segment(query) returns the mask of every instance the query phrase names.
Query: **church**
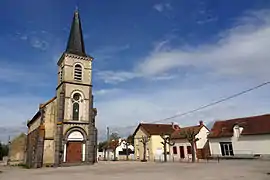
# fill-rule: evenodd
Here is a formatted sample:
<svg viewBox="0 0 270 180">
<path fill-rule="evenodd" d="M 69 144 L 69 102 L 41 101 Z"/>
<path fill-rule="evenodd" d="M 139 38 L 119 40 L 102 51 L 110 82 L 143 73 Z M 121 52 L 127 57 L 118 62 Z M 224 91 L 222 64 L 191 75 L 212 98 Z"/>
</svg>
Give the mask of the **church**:
<svg viewBox="0 0 270 180">
<path fill-rule="evenodd" d="M 92 64 L 93 58 L 85 53 L 85 49 L 81 22 L 78 10 L 76 10 L 74 14 L 66 49 L 58 61 L 58 82 L 56 88 L 56 96 L 45 103 L 39 105 L 39 109 L 33 117 L 32 119 L 27 122 L 28 131 L 27 136 L 25 159 L 26 165 L 31 168 L 39 168 L 43 166 L 55 166 L 53 167 L 86 164 L 93 164 L 96 162 L 97 150 L 97 130 L 95 126 L 95 117 L 97 114 L 97 110 L 93 106 L 92 81 Z"/>
</svg>

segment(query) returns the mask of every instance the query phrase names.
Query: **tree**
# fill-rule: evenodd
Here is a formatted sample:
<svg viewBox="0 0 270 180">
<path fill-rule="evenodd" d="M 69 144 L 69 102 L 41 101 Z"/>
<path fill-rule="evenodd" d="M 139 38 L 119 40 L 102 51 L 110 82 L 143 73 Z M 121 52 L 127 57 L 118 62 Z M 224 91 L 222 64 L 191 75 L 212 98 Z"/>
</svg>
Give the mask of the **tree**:
<svg viewBox="0 0 270 180">
<path fill-rule="evenodd" d="M 98 146 L 98 150 L 99 152 L 103 152 L 103 159 L 106 160 L 106 154 L 108 146 L 108 142 L 106 141 L 102 141 L 104 142 L 99 142 Z"/>
<path fill-rule="evenodd" d="M 110 136 L 109 146 L 113 149 L 114 157 L 114 161 L 118 160 L 116 158 L 116 149 L 119 145 L 119 141 L 120 137 L 118 134 L 119 133 L 112 133 Z"/>
<path fill-rule="evenodd" d="M 105 150 L 107 148 L 106 144 L 107 146 L 107 141 L 102 141 L 104 142 L 99 142 L 98 146 L 98 150 L 101 151 Z"/>
<path fill-rule="evenodd" d="M 128 146 L 131 144 L 127 141 L 124 143 L 126 150 L 126 158 L 127 162 L 129 158 L 129 154 L 130 152 Z"/>
<path fill-rule="evenodd" d="M 3 145 L 0 141 L 0 160 L 2 160 L 4 156 L 8 156 L 8 152 L 9 150 L 8 145 L 4 144 Z"/>
<path fill-rule="evenodd" d="M 146 158 L 146 151 L 147 143 L 149 142 L 150 138 L 146 136 L 142 136 L 140 141 L 143 145 L 143 150 L 144 148 L 143 155 L 143 160 L 140 161 L 145 162 L 147 161 Z"/>
<path fill-rule="evenodd" d="M 110 140 L 116 140 L 117 138 L 117 141 L 120 137 L 119 134 L 114 132 L 114 134 L 113 132 L 110 136 Z"/>
<path fill-rule="evenodd" d="M 127 137 L 127 141 L 129 144 L 134 146 L 134 139 L 133 135 L 130 135 Z"/>
<path fill-rule="evenodd" d="M 176 143 L 171 141 L 171 137 L 168 135 L 164 135 L 166 134 L 162 135 L 161 134 L 161 138 L 164 140 L 160 143 L 163 145 L 164 153 L 164 162 L 167 162 L 167 145 L 172 146 Z"/>
<path fill-rule="evenodd" d="M 99 144 L 100 145 L 100 149 L 102 149 L 104 154 L 103 153 L 103 158 L 106 162 L 106 156 L 108 148 L 108 145 L 109 141 L 104 141 Z"/>
<path fill-rule="evenodd" d="M 192 161 L 194 164 L 195 160 L 195 149 L 196 141 L 200 140 L 197 138 L 196 137 L 197 133 L 193 130 L 195 129 L 189 129 L 186 131 L 180 132 L 180 135 L 184 136 L 184 138 L 188 140 L 188 141 L 191 145 Z"/>
</svg>

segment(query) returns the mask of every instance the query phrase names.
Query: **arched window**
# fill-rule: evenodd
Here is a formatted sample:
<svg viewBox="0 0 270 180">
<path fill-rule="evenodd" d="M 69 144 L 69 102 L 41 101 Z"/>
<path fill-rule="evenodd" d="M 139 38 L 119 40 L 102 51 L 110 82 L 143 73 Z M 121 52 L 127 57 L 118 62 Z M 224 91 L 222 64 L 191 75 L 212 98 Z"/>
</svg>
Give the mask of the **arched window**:
<svg viewBox="0 0 270 180">
<path fill-rule="evenodd" d="M 79 102 L 81 99 L 81 95 L 79 93 L 75 93 L 73 96 L 72 100 L 73 102 L 73 113 L 72 120 L 79 120 L 79 113 L 80 115 L 79 110 Z"/>
<path fill-rule="evenodd" d="M 73 104 L 73 120 L 79 120 L 79 103 L 75 102 Z"/>
<path fill-rule="evenodd" d="M 82 79 L 82 66 L 78 64 L 76 64 L 74 68 L 74 79 L 77 80 L 81 81 Z"/>
</svg>

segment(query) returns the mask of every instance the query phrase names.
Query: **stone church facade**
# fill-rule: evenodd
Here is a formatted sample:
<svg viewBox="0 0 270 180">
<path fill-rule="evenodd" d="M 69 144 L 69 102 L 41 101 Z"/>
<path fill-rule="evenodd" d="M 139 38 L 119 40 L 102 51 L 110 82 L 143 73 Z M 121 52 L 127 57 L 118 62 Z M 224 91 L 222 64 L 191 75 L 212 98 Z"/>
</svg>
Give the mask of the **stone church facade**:
<svg viewBox="0 0 270 180">
<path fill-rule="evenodd" d="M 92 57 L 86 54 L 84 44 L 81 23 L 78 11 L 75 11 L 66 50 L 62 55 L 57 63 L 58 67 L 58 83 L 56 89 L 56 96 L 44 104 L 40 104 L 38 112 L 34 116 L 27 124 L 28 128 L 26 155 L 26 164 L 32 168 L 38 168 L 44 166 L 58 166 L 84 164 L 92 164 L 96 162 L 97 142 L 97 130 L 95 126 L 95 118 L 97 111 L 93 106 L 92 83 Z"/>
</svg>

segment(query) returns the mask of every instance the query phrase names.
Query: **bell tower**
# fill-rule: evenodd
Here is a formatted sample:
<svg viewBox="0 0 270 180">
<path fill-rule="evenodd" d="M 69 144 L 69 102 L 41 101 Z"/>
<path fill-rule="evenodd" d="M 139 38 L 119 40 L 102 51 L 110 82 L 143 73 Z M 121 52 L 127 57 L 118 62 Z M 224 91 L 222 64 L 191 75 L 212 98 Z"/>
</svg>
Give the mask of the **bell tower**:
<svg viewBox="0 0 270 180">
<path fill-rule="evenodd" d="M 58 166 L 62 164 L 83 163 L 90 164 L 94 163 L 96 159 L 97 137 L 97 130 L 95 126 L 95 120 L 96 110 L 93 106 L 92 83 L 92 64 L 93 58 L 86 54 L 83 37 L 81 21 L 78 10 L 74 12 L 73 20 L 71 26 L 69 37 L 65 51 L 60 58 L 57 64 L 58 66 L 58 84 L 56 89 L 57 103 L 56 113 L 57 115 L 55 137 L 55 166 Z"/>
</svg>

